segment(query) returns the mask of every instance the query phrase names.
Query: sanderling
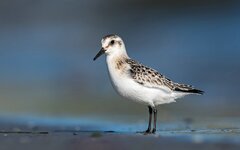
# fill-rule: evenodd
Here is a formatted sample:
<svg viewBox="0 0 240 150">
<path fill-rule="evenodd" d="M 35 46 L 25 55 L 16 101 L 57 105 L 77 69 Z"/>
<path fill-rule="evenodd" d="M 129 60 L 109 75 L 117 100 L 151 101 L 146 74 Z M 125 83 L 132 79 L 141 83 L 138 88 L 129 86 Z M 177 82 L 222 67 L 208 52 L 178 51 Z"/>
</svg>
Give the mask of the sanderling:
<svg viewBox="0 0 240 150">
<path fill-rule="evenodd" d="M 155 70 L 140 63 L 130 58 L 127 53 L 125 47 L 123 40 L 119 36 L 112 34 L 113 35 L 108 35 L 102 38 L 101 42 L 102 46 L 101 50 L 96 55 L 93 60 L 95 60 L 103 54 L 106 54 L 106 59 L 108 70 L 111 80 L 112 85 L 117 92 L 119 94 L 125 98 L 139 102 L 148 106 L 149 112 L 149 120 L 148 127 L 145 133 L 156 133 L 157 110 L 157 106 L 161 104 L 175 102 L 175 99 L 180 98 L 186 95 L 191 94 L 203 94 L 204 92 L 195 88 L 190 85 L 176 83 L 167 78 Z M 151 131 L 152 113 L 154 114 L 154 123 L 153 128 Z"/>
</svg>

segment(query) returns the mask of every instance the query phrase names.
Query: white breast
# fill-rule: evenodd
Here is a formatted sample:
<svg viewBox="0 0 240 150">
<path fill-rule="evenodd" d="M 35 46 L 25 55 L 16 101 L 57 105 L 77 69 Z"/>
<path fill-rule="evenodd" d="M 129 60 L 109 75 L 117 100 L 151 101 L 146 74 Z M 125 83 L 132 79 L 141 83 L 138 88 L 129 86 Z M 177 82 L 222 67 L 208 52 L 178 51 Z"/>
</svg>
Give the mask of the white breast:
<svg viewBox="0 0 240 150">
<path fill-rule="evenodd" d="M 134 81 L 131 77 L 128 71 L 130 66 L 127 64 L 123 64 L 120 69 L 116 67 L 116 59 L 106 57 L 108 58 L 106 59 L 110 78 L 111 78 L 111 82 L 114 88 L 117 92 L 117 93 L 125 98 L 138 102 L 142 103 L 146 105 L 154 106 L 165 103 L 175 102 L 170 90 L 165 88 L 166 87 L 158 88 L 152 88 L 146 87 Z"/>
</svg>

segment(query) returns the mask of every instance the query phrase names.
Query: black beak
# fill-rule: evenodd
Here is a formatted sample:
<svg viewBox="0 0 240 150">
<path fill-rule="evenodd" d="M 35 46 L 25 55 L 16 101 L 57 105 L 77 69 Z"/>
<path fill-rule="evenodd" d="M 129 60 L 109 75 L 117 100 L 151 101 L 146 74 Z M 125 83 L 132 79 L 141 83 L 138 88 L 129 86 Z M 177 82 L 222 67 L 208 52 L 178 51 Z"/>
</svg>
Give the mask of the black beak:
<svg viewBox="0 0 240 150">
<path fill-rule="evenodd" d="M 105 49 L 103 48 L 101 48 L 101 49 L 93 59 L 94 61 L 103 54 L 105 53 Z"/>
</svg>

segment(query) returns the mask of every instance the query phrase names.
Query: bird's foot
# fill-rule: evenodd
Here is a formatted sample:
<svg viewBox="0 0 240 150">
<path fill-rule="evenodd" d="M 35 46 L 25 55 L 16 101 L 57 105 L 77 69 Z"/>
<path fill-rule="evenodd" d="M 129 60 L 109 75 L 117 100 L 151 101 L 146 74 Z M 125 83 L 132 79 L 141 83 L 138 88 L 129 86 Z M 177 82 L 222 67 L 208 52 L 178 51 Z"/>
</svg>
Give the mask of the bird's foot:
<svg viewBox="0 0 240 150">
<path fill-rule="evenodd" d="M 144 135 L 151 134 L 151 132 L 152 134 L 151 129 L 148 128 L 144 133 L 143 131 Z"/>
<path fill-rule="evenodd" d="M 156 129 L 154 128 L 151 133 L 154 134 L 156 133 Z"/>
<path fill-rule="evenodd" d="M 145 135 L 154 134 L 156 133 L 156 129 L 151 130 L 151 129 L 148 128 L 146 131 L 138 132 L 136 133 L 140 133 Z"/>
</svg>

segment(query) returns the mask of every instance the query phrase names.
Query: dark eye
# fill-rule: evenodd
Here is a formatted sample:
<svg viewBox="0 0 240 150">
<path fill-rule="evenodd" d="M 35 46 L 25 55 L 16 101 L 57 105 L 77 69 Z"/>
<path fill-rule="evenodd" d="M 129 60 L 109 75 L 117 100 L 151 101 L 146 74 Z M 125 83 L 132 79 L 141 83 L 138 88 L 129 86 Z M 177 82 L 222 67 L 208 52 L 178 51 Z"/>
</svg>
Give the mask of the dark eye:
<svg viewBox="0 0 240 150">
<path fill-rule="evenodd" d="M 110 44 L 112 45 L 116 42 L 114 40 L 111 40 Z"/>
</svg>

